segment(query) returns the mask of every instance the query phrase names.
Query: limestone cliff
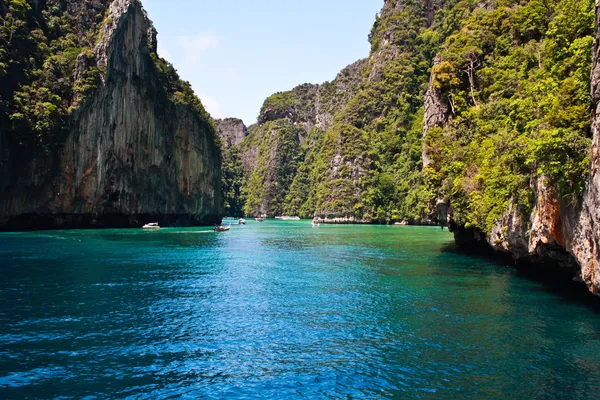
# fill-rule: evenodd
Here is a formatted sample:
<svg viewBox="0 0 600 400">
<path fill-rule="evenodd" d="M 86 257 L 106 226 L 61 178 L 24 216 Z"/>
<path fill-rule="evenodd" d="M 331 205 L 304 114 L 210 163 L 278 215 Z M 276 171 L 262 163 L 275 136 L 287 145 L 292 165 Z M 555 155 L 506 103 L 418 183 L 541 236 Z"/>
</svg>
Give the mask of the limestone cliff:
<svg viewBox="0 0 600 400">
<path fill-rule="evenodd" d="M 4 134 L 0 135 L 0 151 L 3 161 L 0 170 L 0 229 L 22 229 L 105 226 L 139 226 L 144 222 L 157 221 L 163 224 L 212 224 L 223 215 L 221 184 L 221 152 L 213 123 L 187 84 L 181 82 L 171 66 L 156 56 L 156 33 L 138 0 L 114 0 L 108 4 L 97 45 L 89 52 L 80 54 L 77 61 L 74 80 L 92 68 L 98 68 L 101 78 L 98 86 L 83 97 L 73 96 L 73 106 L 66 120 L 67 129 L 64 138 L 50 151 L 26 151 Z"/>
<path fill-rule="evenodd" d="M 423 136 L 422 140 L 423 146 L 422 156 L 423 162 L 423 168 L 427 168 L 431 163 L 428 152 L 427 145 L 427 135 L 431 129 L 442 127 L 446 125 L 450 116 L 450 112 L 447 100 L 442 97 L 441 90 L 434 85 L 434 77 L 432 73 L 425 97 L 424 104 L 424 115 Z M 440 62 L 438 57 L 434 62 L 434 69 Z"/>
<path fill-rule="evenodd" d="M 325 131 L 332 127 L 335 114 L 346 105 L 349 99 L 358 91 L 362 78 L 361 74 L 365 64 L 363 59 L 343 69 L 333 81 L 320 84 L 306 84 L 298 86 L 290 91 L 277 93 L 266 99 L 258 117 L 258 124 L 249 128 L 249 134 L 239 145 L 245 173 L 245 210 L 248 215 L 266 215 L 271 217 L 282 214 L 299 215 L 311 218 L 314 214 L 314 200 L 309 197 L 317 184 L 309 176 L 316 160 L 316 155 L 321 149 L 320 144 Z"/>
<path fill-rule="evenodd" d="M 363 74 L 365 78 L 359 90 L 351 97 L 337 117 L 335 126 L 326 133 L 322 157 L 325 167 L 317 191 L 316 214 L 326 220 L 341 220 L 362 223 L 388 223 L 400 221 L 421 222 L 428 220 L 428 216 L 416 204 L 416 196 L 411 193 L 418 186 L 423 152 L 417 155 L 413 150 L 416 145 L 420 147 L 424 129 L 421 115 L 426 84 L 432 64 L 431 54 L 435 49 L 434 43 L 427 41 L 427 35 L 435 31 L 434 27 L 437 12 L 447 1 L 410 2 L 401 0 L 387 0 L 370 33 L 371 52 L 365 64 Z M 444 106 L 436 92 L 431 90 L 427 97 L 426 114 L 439 116 L 441 112 L 434 109 Z M 442 122 L 427 118 L 431 126 Z"/>
<path fill-rule="evenodd" d="M 233 118 L 228 118 L 224 119 L 216 120 L 217 130 L 220 138 L 225 149 L 235 146 L 239 145 L 246 136 L 248 136 L 248 130 L 247 128 L 241 119 Z"/>
<path fill-rule="evenodd" d="M 581 197 L 560 195 L 556 177 L 547 176 L 541 166 L 530 172 L 526 191 L 530 192 L 530 199 L 524 202 L 518 193 L 512 195 L 507 203 L 498 203 L 497 208 L 502 210 L 502 216 L 494 218 L 490 230 L 483 229 L 483 224 L 465 223 L 464 215 L 457 216 L 456 208 L 464 208 L 463 199 L 447 195 L 444 199 L 449 206 L 447 219 L 459 245 L 465 247 L 489 247 L 497 252 L 511 255 L 514 259 L 543 266 L 555 265 L 572 270 L 575 279 L 584 283 L 593 294 L 600 294 L 599 263 L 598 245 L 600 238 L 599 222 L 600 180 L 598 176 L 600 159 L 598 152 L 600 120 L 599 116 L 600 92 L 600 79 L 599 20 L 600 1 L 596 1 L 595 9 L 596 23 L 591 75 L 592 125 L 592 146 L 589 176 L 585 181 L 586 187 Z M 429 103 L 434 112 L 425 112 L 424 159 L 440 157 L 437 153 L 429 154 L 430 148 L 427 144 L 428 131 L 436 126 L 445 129 L 442 135 L 451 135 L 460 127 L 459 123 L 449 121 L 451 110 L 444 106 L 440 88 L 433 85 L 436 73 L 446 79 L 451 68 L 447 65 L 433 72 L 428 95 Z M 479 205 L 488 200 L 481 195 L 482 185 L 472 180 L 462 180 L 469 183 L 468 196 L 476 192 Z M 476 104 L 476 95 L 469 94 L 468 83 L 464 95 L 478 113 L 480 108 L 485 109 L 487 104 Z M 559 155 L 570 154 L 571 149 L 560 149 Z M 492 5 L 486 4 L 486 10 L 493 11 Z M 485 183 L 484 177 L 480 173 L 479 181 Z M 493 188 L 497 194 L 504 188 Z M 509 153 L 511 149 L 504 147 L 502 151 Z M 546 121 L 539 121 L 539 125 L 547 125 Z M 580 122 L 586 124 L 585 114 Z M 589 157 L 586 153 L 580 154 L 576 156 Z M 522 206 L 530 202 L 532 207 Z M 433 163 L 427 162 L 426 168 Z M 437 111 L 442 111 L 441 118 Z M 541 157 L 540 165 L 545 158 Z"/>
</svg>

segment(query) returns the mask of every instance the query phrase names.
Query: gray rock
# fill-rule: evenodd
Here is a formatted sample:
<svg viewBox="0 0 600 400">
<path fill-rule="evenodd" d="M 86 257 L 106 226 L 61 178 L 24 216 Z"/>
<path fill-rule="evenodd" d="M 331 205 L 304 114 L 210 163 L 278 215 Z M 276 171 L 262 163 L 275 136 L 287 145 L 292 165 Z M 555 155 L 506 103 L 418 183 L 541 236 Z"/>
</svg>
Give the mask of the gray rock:
<svg viewBox="0 0 600 400">
<path fill-rule="evenodd" d="M 102 72 L 102 85 L 72 113 L 69 123 L 69 133 L 61 147 L 52 154 L 37 154 L 25 161 L 7 157 L 6 144 L 0 138 L 0 163 L 16 165 L 20 168 L 0 168 L 0 174 L 4 178 L 0 184 L 0 229 L 26 229 L 101 226 L 137 226 L 150 221 L 174 224 L 210 224 L 221 218 L 223 211 L 221 187 L 220 150 L 214 127 L 191 106 L 173 102 L 161 84 L 159 74 L 151 56 L 155 49 L 151 40 L 154 30 L 137 0 L 115 0 L 110 5 L 109 17 L 102 30 L 101 40 L 95 49 L 96 59 Z M 77 60 L 82 66 L 90 60 Z"/>
<path fill-rule="evenodd" d="M 423 148 L 422 154 L 423 164 L 423 168 L 428 167 L 431 163 L 426 144 L 427 134 L 432 128 L 445 126 L 448 122 L 449 116 L 449 107 L 447 101 L 444 100 L 441 91 L 433 85 L 433 81 L 434 77 L 432 73 L 428 89 L 425 97 L 424 108 Z M 434 67 L 440 63 L 440 58 L 437 56 L 434 62 Z"/>
<path fill-rule="evenodd" d="M 245 137 L 248 136 L 248 130 L 241 119 L 233 118 L 227 118 L 225 119 L 216 120 L 217 130 L 220 138 L 221 138 L 224 148 L 228 148 L 232 146 L 236 146 L 240 144 Z"/>
</svg>

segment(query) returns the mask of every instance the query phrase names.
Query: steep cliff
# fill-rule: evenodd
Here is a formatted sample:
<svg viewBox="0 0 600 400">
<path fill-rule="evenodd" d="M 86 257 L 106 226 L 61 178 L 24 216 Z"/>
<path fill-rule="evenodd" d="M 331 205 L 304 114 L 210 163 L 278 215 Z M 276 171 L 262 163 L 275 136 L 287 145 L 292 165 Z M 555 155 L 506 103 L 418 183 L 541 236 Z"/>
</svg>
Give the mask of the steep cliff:
<svg viewBox="0 0 600 400">
<path fill-rule="evenodd" d="M 10 129 L 0 131 L 0 151 L 2 155 L 0 191 L 0 229 L 105 226 L 135 226 L 150 221 L 173 224 L 206 224 L 216 222 L 223 214 L 221 182 L 221 149 L 213 122 L 193 93 L 189 84 L 180 80 L 172 66 L 156 56 L 156 33 L 139 1 L 132 0 L 41 2 L 27 14 L 34 24 L 47 30 L 51 43 L 75 39 L 71 32 L 61 32 L 52 16 L 63 20 L 75 14 L 71 28 L 88 39 L 84 51 L 80 48 L 83 43 L 75 43 L 72 58 L 59 60 L 66 71 L 60 81 L 67 85 L 60 103 L 69 105 L 68 110 L 52 115 L 52 100 L 39 99 L 36 107 L 48 107 L 48 122 L 61 125 L 61 129 L 44 128 L 36 114 L 30 116 L 19 111 L 25 88 L 32 88 L 38 97 L 49 91 L 46 82 L 33 76 L 25 77 L 11 93 L 15 110 L 9 108 Z M 41 76 L 56 70 L 51 64 L 54 56 L 44 53 L 38 63 L 43 70 Z M 39 129 L 40 143 L 22 139 L 23 134 Z"/>
<path fill-rule="evenodd" d="M 303 84 L 290 91 L 277 93 L 266 99 L 260 112 L 257 125 L 250 128 L 248 137 L 239 144 L 245 172 L 244 209 L 247 215 L 265 215 L 272 216 L 284 214 L 312 217 L 314 215 L 316 180 L 319 174 L 315 169 L 317 165 L 317 155 L 320 151 L 324 132 L 332 127 L 335 115 L 358 90 L 362 77 L 362 72 L 365 62 L 361 60 L 343 69 L 333 81 L 320 84 Z"/>
<path fill-rule="evenodd" d="M 595 0 L 595 40 L 593 50 L 593 63 L 591 77 L 591 92 L 593 105 L 592 120 L 592 130 L 593 134 L 591 158 L 591 167 L 586 189 L 578 218 L 573 218 L 574 224 L 572 231 L 574 232 L 573 238 L 567 243 L 567 247 L 577 260 L 579 267 L 577 277 L 588 286 L 589 290 L 595 294 L 600 296 L 600 167 L 600 43 L 600 0 Z"/>
<path fill-rule="evenodd" d="M 443 21 L 444 14 L 437 12 L 446 5 L 446 1 L 433 1 L 413 2 L 388 0 L 385 4 L 373 27 L 369 37 L 372 48 L 364 70 L 365 79 L 357 93 L 351 97 L 337 117 L 333 128 L 326 132 L 321 158 L 324 167 L 317 189 L 316 214 L 327 219 L 366 223 L 387 223 L 397 221 L 433 223 L 428 212 L 434 201 L 421 181 L 423 122 L 423 104 L 434 56 L 439 47 L 439 41 L 447 35 Z"/>
<path fill-rule="evenodd" d="M 598 294 L 598 231 L 596 227 L 598 216 L 597 146 L 598 64 L 598 12 L 596 4 L 596 42 L 592 56 L 594 6 L 592 1 L 579 2 L 565 0 L 550 2 L 509 2 L 502 5 L 490 4 L 475 9 L 463 22 L 460 30 L 448 37 L 433 69 L 428 97 L 434 113 L 425 116 L 424 159 L 428 160 L 423 171 L 423 176 L 448 208 L 447 217 L 458 243 L 463 246 L 485 246 L 528 262 L 566 267 L 594 293 Z M 590 124 L 593 132 L 591 163 L 589 148 Z M 593 121 L 589 117 L 591 113 L 590 103 L 594 104 Z M 443 118 L 435 117 L 440 110 Z"/>
<path fill-rule="evenodd" d="M 243 208 L 245 203 L 245 196 L 242 190 L 245 182 L 243 162 L 239 146 L 242 141 L 248 136 L 249 132 L 242 120 L 235 118 L 227 118 L 216 121 L 217 129 L 223 147 L 222 168 L 222 184 L 225 214 L 231 217 L 240 217 L 244 216 Z"/>
</svg>

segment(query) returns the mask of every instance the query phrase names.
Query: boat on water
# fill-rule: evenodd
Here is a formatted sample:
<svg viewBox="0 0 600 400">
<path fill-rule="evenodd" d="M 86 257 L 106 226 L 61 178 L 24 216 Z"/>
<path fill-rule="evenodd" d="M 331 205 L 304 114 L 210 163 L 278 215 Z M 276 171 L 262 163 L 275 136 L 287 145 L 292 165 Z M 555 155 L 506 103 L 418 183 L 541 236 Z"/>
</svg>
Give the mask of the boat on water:
<svg viewBox="0 0 600 400">
<path fill-rule="evenodd" d="M 155 230 L 159 230 L 160 228 L 160 227 L 157 221 L 156 223 L 150 223 L 143 225 L 142 229 Z"/>
<path fill-rule="evenodd" d="M 294 216 L 279 216 L 274 218 L 286 221 L 294 220 L 295 221 L 299 221 L 300 219 L 300 217 Z"/>
<path fill-rule="evenodd" d="M 405 226 L 409 225 L 408 221 L 401 221 L 403 222 L 397 222 L 393 224 L 396 226 Z"/>
<path fill-rule="evenodd" d="M 217 226 L 214 228 L 214 232 L 225 232 L 230 230 L 231 228 L 231 224 L 230 224 L 226 227 L 222 225 Z"/>
<path fill-rule="evenodd" d="M 263 217 L 259 217 L 255 218 L 255 221 L 260 222 L 264 222 L 265 220 L 265 218 Z"/>
<path fill-rule="evenodd" d="M 312 220 L 312 227 L 320 227 L 320 222 L 316 219 L 318 218 L 316 218 Z"/>
<path fill-rule="evenodd" d="M 246 224 L 246 220 L 242 218 L 238 220 L 238 224 L 240 225 L 244 225 Z"/>
</svg>

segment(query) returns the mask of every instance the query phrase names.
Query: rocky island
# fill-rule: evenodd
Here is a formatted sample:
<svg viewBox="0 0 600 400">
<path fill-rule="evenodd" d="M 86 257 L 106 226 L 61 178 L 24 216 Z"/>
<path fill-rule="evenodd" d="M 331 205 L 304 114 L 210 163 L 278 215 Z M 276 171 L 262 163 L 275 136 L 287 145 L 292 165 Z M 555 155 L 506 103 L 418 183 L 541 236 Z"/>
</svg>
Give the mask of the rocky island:
<svg viewBox="0 0 600 400">
<path fill-rule="evenodd" d="M 70 0 L 26 3 L 13 1 L 0 5 L 3 18 L 14 28 L 3 32 L 0 41 L 4 52 L 0 54 L 0 93 L 2 104 L 0 111 L 0 230 L 90 227 L 138 227 L 149 221 L 180 225 L 212 224 L 223 216 L 221 180 L 221 149 L 214 123 L 186 81 L 181 81 L 173 67 L 157 55 L 156 32 L 138 0 L 105 0 L 83 1 Z"/>
</svg>

